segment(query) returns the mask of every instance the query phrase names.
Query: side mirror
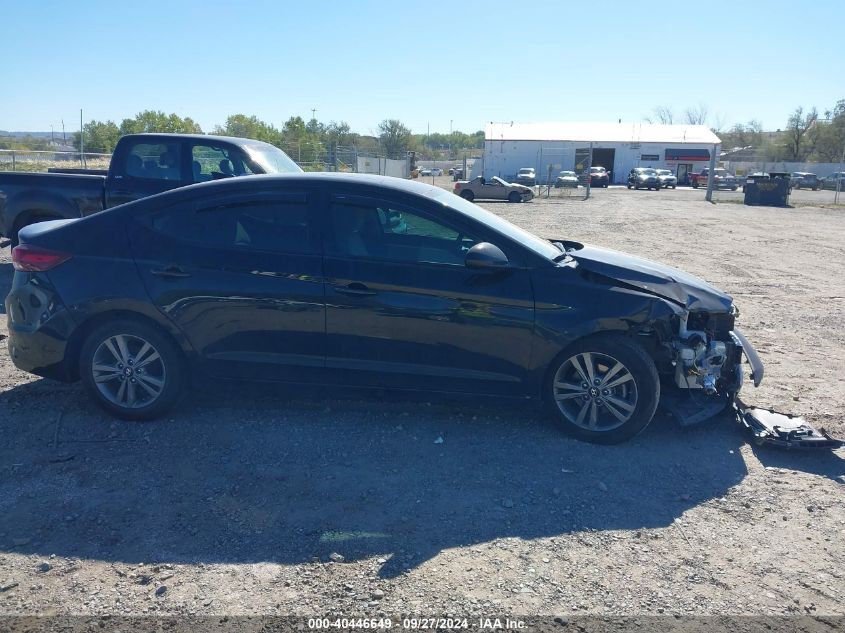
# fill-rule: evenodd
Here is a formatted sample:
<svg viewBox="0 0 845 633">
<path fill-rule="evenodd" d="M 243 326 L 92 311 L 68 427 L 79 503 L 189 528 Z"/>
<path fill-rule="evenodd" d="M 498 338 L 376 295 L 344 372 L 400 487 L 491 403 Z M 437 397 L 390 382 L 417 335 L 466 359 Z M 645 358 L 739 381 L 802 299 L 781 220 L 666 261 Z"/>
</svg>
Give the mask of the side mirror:
<svg viewBox="0 0 845 633">
<path fill-rule="evenodd" d="M 501 249 L 491 243 L 481 242 L 470 248 L 466 255 L 465 262 L 466 267 L 471 269 L 500 270 L 508 268 L 509 262 L 506 256 Z"/>
</svg>

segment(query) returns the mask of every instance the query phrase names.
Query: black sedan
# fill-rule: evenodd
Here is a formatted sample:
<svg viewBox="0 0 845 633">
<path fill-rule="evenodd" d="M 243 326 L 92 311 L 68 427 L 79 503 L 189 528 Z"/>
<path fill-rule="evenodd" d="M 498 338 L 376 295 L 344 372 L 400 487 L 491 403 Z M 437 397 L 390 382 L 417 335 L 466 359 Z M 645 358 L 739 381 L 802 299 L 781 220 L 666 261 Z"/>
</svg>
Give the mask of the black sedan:
<svg viewBox="0 0 845 633">
<path fill-rule="evenodd" d="M 146 419 L 161 415 L 175 403 L 195 373 L 225 379 L 271 380 L 536 398 L 544 400 L 562 427 L 580 439 L 608 443 L 629 439 L 648 425 L 660 400 L 694 391 L 701 407 L 725 406 L 741 386 L 743 349 L 758 384 L 764 371 L 748 342 L 734 326 L 732 298 L 692 276 L 652 262 L 571 241 L 541 239 L 438 187 L 386 177 L 336 174 L 293 174 L 226 180 L 190 186 L 117 207 L 83 219 L 46 222 L 25 228 L 13 253 L 14 284 L 5 302 L 12 362 L 25 371 L 67 381 L 80 380 L 102 408 L 123 419 Z"/>
</svg>

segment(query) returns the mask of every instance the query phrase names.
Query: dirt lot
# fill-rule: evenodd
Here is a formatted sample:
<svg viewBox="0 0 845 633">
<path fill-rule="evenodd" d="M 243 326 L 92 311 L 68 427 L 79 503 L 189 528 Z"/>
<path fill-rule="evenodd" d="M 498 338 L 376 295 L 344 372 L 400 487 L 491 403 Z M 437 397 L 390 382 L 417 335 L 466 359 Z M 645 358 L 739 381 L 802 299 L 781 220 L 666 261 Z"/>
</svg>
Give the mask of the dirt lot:
<svg viewBox="0 0 845 633">
<path fill-rule="evenodd" d="M 265 387 L 213 386 L 186 399 L 168 420 L 136 425 L 109 420 L 89 403 L 79 388 L 37 379 L 14 369 L 2 339 L 0 355 L 0 614 L 47 614 L 455 614 L 845 614 L 845 454 L 800 455 L 751 446 L 727 417 L 687 431 L 661 416 L 637 440 L 616 447 L 589 446 L 564 437 L 534 408 L 496 402 L 441 402 Z M 779 209 L 704 203 L 702 193 L 685 190 L 652 192 L 610 188 L 584 202 L 574 196 L 513 205 L 484 202 L 484 206 L 541 235 L 572 238 L 617 248 L 679 266 L 729 291 L 740 307 L 740 323 L 767 363 L 762 388 L 744 391 L 746 401 L 804 415 L 838 435 L 845 436 L 845 336 L 841 316 L 845 303 L 845 210 L 810 207 Z M 0 251 L 0 291 L 4 296 L 12 276 L 8 246 Z"/>
</svg>

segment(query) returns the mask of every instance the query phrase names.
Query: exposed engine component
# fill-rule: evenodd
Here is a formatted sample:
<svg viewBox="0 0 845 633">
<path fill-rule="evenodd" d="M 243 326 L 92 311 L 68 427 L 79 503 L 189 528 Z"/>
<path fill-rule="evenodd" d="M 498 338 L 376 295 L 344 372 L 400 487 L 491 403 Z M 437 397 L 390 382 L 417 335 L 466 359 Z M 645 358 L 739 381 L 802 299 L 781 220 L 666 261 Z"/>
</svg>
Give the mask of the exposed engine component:
<svg viewBox="0 0 845 633">
<path fill-rule="evenodd" d="M 688 389 L 702 389 L 708 396 L 717 393 L 717 382 L 721 376 L 722 370 L 728 358 L 727 343 L 713 338 L 711 334 L 697 330 L 691 331 L 687 329 L 687 318 L 683 317 L 680 322 L 679 333 L 679 340 L 675 342 L 675 383 L 679 388 Z"/>
</svg>

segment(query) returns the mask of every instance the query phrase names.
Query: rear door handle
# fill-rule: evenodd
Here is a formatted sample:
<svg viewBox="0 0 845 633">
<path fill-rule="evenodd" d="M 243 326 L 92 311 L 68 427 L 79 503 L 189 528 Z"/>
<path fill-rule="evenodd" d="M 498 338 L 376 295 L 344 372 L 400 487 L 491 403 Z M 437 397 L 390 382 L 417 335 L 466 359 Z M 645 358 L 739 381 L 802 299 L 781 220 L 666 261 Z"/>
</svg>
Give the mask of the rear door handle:
<svg viewBox="0 0 845 633">
<path fill-rule="evenodd" d="M 189 277 L 192 275 L 180 267 L 176 266 L 168 266 L 167 268 L 161 269 L 152 269 L 151 272 L 154 276 L 165 278 L 184 278 Z"/>
<path fill-rule="evenodd" d="M 367 286 L 361 283 L 356 282 L 348 284 L 347 286 L 332 286 L 336 293 L 353 296 L 373 296 L 377 294 L 377 292 L 368 288 Z"/>
</svg>

